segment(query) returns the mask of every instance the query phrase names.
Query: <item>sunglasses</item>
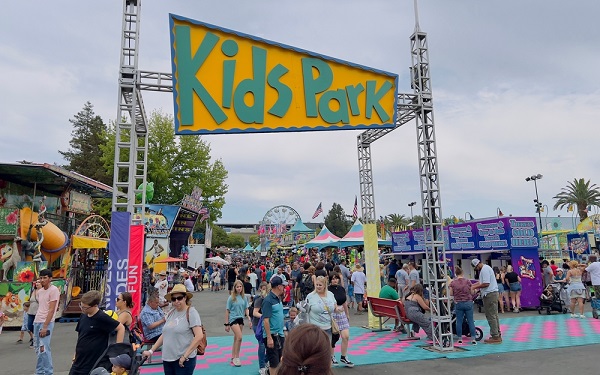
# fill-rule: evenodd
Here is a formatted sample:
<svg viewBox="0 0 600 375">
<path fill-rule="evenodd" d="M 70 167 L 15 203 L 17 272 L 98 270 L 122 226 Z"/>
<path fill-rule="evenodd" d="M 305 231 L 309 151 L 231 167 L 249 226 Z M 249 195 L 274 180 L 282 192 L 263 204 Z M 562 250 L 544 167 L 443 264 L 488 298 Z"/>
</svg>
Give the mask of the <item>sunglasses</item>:
<svg viewBox="0 0 600 375">
<path fill-rule="evenodd" d="M 178 297 L 172 296 L 171 299 L 172 303 L 173 302 L 177 301 L 175 300 L 179 301 L 183 300 L 185 297 L 186 296 L 176 296 Z"/>
<path fill-rule="evenodd" d="M 122 299 L 118 297 L 117 296 L 116 301 L 122 301 Z"/>
</svg>

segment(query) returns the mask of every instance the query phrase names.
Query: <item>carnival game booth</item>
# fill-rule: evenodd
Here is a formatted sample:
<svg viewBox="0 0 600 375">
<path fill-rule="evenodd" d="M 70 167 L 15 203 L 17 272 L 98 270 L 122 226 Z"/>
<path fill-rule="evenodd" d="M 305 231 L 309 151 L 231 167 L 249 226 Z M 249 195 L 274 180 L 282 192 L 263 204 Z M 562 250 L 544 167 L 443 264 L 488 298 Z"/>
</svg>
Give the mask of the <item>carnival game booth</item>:
<svg viewBox="0 0 600 375">
<path fill-rule="evenodd" d="M 191 246 L 189 242 L 194 226 L 199 218 L 204 221 L 207 217 L 207 211 L 202 215 L 203 207 L 196 212 L 192 208 L 179 205 L 147 204 L 143 222 L 145 229 L 144 261 L 156 273 L 167 270 L 168 262 L 163 261 L 168 258 L 182 258 L 187 264 L 187 259 L 190 254 L 185 252 L 196 250 L 199 251 L 204 249 Z M 142 214 L 134 214 L 133 220 L 141 221 Z"/>
<path fill-rule="evenodd" d="M 92 198 L 111 198 L 112 188 L 97 181 L 54 165 L 23 162 L 21 163 L 0 163 L 0 242 L 2 270 L 0 288 L 1 310 L 10 318 L 4 326 L 17 327 L 22 325 L 23 304 L 28 301 L 33 282 L 37 277 L 41 269 L 48 268 L 53 271 L 53 284 L 57 286 L 61 292 L 57 316 L 61 317 L 70 299 L 73 284 L 69 272 L 71 265 L 73 247 L 72 236 L 77 235 L 79 230 L 83 230 L 82 224 L 92 214 Z"/>
<path fill-rule="evenodd" d="M 542 277 L 538 255 L 539 239 L 536 224 L 536 218 L 530 217 L 501 217 L 491 219 L 477 220 L 444 227 L 444 235 L 446 255 L 446 261 L 452 278 L 454 266 L 460 266 L 465 272 L 465 277 L 475 278 L 470 262 L 474 257 L 491 266 L 504 266 L 510 264 L 521 278 L 522 284 L 521 305 L 525 308 L 534 308 L 539 306 L 539 297 L 542 293 L 543 287 Z M 431 233 L 424 234 L 424 229 L 419 229 L 392 233 L 392 246 L 393 254 L 403 257 L 411 256 L 417 261 L 425 256 L 425 235 L 430 237 Z"/>
</svg>

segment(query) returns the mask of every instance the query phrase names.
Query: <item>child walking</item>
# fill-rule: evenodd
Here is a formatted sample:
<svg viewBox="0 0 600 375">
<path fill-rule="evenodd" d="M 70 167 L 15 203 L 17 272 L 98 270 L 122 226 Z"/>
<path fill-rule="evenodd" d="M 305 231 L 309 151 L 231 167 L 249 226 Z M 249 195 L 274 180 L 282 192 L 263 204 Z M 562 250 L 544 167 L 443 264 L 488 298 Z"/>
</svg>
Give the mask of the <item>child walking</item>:
<svg viewBox="0 0 600 375">
<path fill-rule="evenodd" d="M 33 333 L 29 330 L 28 325 L 29 316 L 28 313 L 30 305 L 30 302 L 25 302 L 23 305 L 23 316 L 22 314 L 23 323 L 20 332 L 20 336 L 16 343 L 21 344 L 23 341 L 25 331 L 26 332 L 28 332 L 30 337 L 30 341 L 33 340 Z"/>
</svg>

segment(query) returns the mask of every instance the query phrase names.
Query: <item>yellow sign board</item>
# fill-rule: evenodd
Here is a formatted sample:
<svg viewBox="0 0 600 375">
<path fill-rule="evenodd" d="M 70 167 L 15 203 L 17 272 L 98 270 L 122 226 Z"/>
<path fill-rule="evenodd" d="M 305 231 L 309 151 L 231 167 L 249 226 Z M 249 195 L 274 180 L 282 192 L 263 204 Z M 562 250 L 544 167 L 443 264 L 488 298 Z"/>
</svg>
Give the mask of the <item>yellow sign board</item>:
<svg viewBox="0 0 600 375">
<path fill-rule="evenodd" d="M 211 134 L 381 128 L 394 128 L 396 120 L 396 104 L 398 75 L 340 60 L 171 14 L 170 25 L 176 134 Z"/>
</svg>

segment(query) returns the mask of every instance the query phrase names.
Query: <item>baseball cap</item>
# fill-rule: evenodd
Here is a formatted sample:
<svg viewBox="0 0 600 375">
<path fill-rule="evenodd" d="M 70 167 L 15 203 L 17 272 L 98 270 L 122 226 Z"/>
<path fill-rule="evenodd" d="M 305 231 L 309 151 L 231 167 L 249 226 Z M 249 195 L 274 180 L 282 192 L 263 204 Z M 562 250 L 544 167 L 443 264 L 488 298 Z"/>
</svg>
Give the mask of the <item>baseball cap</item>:
<svg viewBox="0 0 600 375">
<path fill-rule="evenodd" d="M 476 267 L 480 262 L 480 260 L 476 258 L 474 258 L 474 260 L 473 258 L 471 262 L 472 266 L 472 267 Z"/>
<path fill-rule="evenodd" d="M 278 286 L 281 285 L 287 286 L 288 284 L 288 283 L 278 276 L 275 276 L 271 279 L 270 284 L 271 282 L 271 287 L 273 288 Z"/>
<path fill-rule="evenodd" d="M 120 366 L 126 369 L 129 369 L 132 361 L 130 356 L 127 354 L 121 354 L 115 357 L 109 358 L 110 361 L 113 365 Z"/>
</svg>

